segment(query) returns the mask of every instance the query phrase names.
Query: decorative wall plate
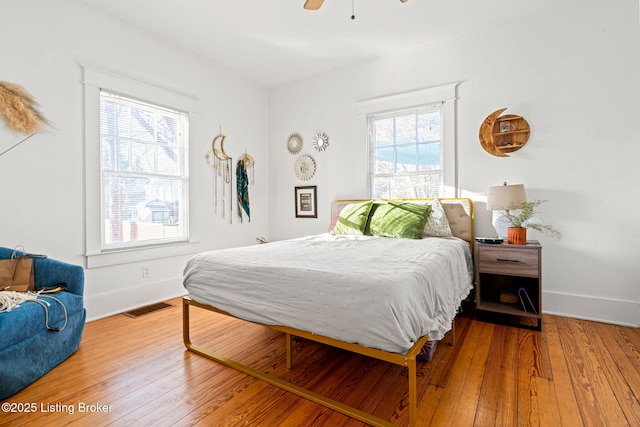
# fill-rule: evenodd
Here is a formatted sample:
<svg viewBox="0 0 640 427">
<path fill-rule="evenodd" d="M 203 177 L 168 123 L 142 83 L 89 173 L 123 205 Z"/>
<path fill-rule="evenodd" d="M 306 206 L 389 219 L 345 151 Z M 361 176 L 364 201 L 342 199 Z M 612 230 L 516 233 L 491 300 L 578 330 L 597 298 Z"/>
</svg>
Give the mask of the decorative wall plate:
<svg viewBox="0 0 640 427">
<path fill-rule="evenodd" d="M 300 152 L 302 148 L 303 144 L 303 140 L 300 134 L 296 133 L 292 133 L 289 137 L 287 141 L 287 148 L 290 154 L 296 154 Z"/>
<path fill-rule="evenodd" d="M 305 154 L 300 156 L 296 160 L 294 169 L 298 178 L 304 181 L 311 179 L 314 175 L 316 170 L 316 164 L 314 159 L 310 156 Z"/>
<path fill-rule="evenodd" d="M 327 148 L 329 144 L 329 140 L 328 136 L 324 133 L 317 133 L 313 140 L 313 146 L 318 152 L 323 151 Z"/>
</svg>

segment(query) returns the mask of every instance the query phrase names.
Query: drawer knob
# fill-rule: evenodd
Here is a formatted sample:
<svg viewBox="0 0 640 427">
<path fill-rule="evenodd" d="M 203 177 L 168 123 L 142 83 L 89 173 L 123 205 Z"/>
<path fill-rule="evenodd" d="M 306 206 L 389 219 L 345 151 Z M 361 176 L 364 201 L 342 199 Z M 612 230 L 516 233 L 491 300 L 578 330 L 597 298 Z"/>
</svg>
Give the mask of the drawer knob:
<svg viewBox="0 0 640 427">
<path fill-rule="evenodd" d="M 497 261 L 500 262 L 518 263 L 521 262 L 518 260 L 508 259 L 498 258 L 497 257 Z"/>
</svg>

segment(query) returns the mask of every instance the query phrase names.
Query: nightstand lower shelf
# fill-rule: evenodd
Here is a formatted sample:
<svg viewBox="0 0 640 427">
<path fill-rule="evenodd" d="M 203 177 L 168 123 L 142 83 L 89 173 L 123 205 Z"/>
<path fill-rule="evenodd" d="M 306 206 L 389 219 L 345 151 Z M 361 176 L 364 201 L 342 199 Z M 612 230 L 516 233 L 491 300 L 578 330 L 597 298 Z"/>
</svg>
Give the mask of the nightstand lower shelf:
<svg viewBox="0 0 640 427">
<path fill-rule="evenodd" d="M 480 305 L 476 304 L 476 311 L 477 317 L 481 320 L 485 320 L 497 323 L 501 323 L 524 328 L 540 331 L 542 327 L 542 316 L 536 313 L 524 311 L 519 305 L 513 304 L 507 304 L 499 302 L 491 302 L 483 301 Z"/>
<path fill-rule="evenodd" d="M 477 310 L 489 311 L 507 314 L 520 316 L 529 317 L 540 319 L 541 317 L 539 314 L 525 311 L 520 305 L 516 304 L 509 304 L 498 302 L 491 302 L 483 301 L 482 303 L 475 306 Z"/>
<path fill-rule="evenodd" d="M 517 313 L 508 313 L 503 310 L 499 311 L 483 310 L 478 310 L 476 307 L 476 318 L 481 321 L 527 329 L 538 331 L 542 331 L 542 320 L 541 316 L 531 315 L 530 317 L 523 312 Z"/>
</svg>

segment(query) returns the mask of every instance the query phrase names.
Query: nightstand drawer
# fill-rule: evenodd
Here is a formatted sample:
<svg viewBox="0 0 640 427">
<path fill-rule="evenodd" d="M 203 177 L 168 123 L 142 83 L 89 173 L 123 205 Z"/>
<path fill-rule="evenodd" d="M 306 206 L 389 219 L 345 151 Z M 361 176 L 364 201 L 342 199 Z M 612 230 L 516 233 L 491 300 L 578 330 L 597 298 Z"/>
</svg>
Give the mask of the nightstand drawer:
<svg viewBox="0 0 640 427">
<path fill-rule="evenodd" d="M 497 248 L 483 247 L 479 254 L 479 263 L 478 268 L 480 273 L 487 273 L 531 277 L 538 277 L 539 273 L 539 252 L 535 250 L 522 249 L 506 250 L 503 248 Z"/>
</svg>

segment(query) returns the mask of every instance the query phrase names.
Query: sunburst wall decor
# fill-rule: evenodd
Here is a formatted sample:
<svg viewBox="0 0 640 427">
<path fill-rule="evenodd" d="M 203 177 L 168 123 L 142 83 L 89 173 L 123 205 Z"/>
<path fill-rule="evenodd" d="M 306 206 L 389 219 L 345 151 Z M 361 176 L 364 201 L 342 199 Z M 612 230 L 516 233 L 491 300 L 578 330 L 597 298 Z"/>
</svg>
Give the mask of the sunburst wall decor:
<svg viewBox="0 0 640 427">
<path fill-rule="evenodd" d="M 292 133 L 287 140 L 287 150 L 288 150 L 290 154 L 296 154 L 300 152 L 303 146 L 303 139 L 301 135 L 297 133 Z"/>
<path fill-rule="evenodd" d="M 313 140 L 313 146 L 318 152 L 326 150 L 326 149 L 329 145 L 329 140 L 328 136 L 324 133 L 317 133 Z"/>
</svg>

